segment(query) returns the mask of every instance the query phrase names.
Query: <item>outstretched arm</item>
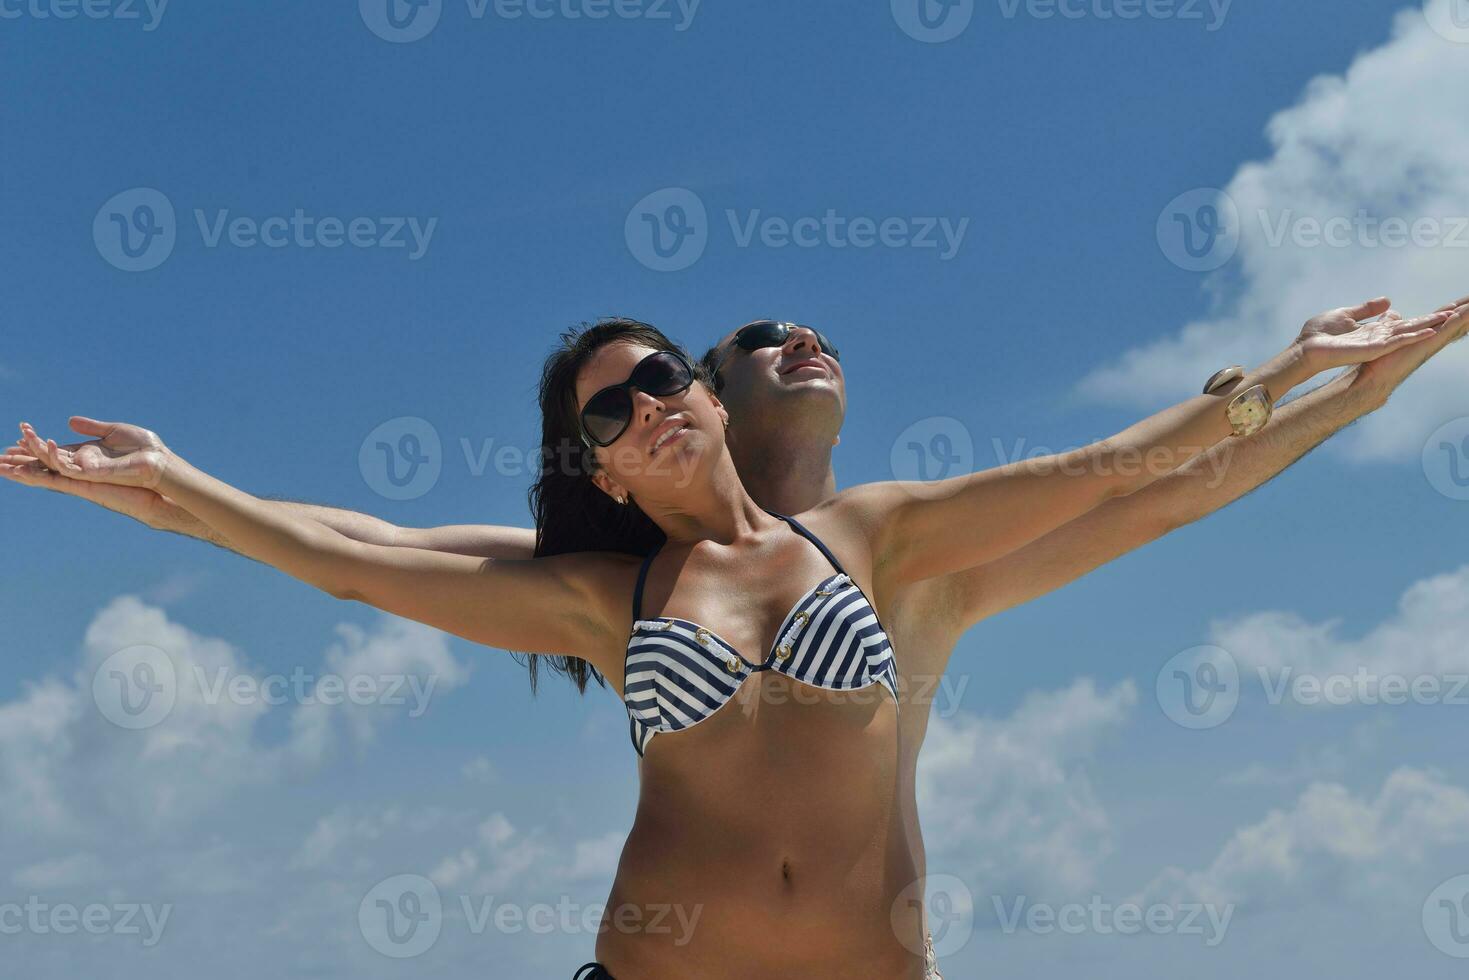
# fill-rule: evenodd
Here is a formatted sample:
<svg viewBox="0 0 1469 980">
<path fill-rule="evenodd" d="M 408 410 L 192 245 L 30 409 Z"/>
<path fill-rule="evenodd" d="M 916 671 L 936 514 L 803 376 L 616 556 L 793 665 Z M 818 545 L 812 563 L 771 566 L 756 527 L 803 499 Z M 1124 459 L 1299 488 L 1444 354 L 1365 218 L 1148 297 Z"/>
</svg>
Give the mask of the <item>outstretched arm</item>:
<svg viewBox="0 0 1469 980">
<path fill-rule="evenodd" d="M 836 501 L 864 528 L 873 544 L 874 569 L 893 584 L 949 574 L 1006 556 L 1109 501 L 1137 492 L 1232 434 L 1224 407 L 1235 392 L 1263 383 L 1277 402 L 1292 387 L 1321 371 L 1369 360 L 1430 340 L 1452 314 L 1438 313 L 1412 321 L 1362 322 L 1388 310 L 1385 299 L 1327 313 L 1308 324 L 1309 334 L 1248 375 L 1227 393 L 1196 396 L 1140 422 L 1114 436 L 1072 452 L 1043 457 L 930 484 L 878 483 L 840 494 Z"/>
<path fill-rule="evenodd" d="M 273 498 L 261 498 L 264 505 L 277 507 L 319 522 L 354 540 L 383 546 L 415 548 L 474 557 L 505 559 L 528 559 L 534 555 L 535 529 L 492 525 L 448 525 L 426 528 L 416 528 L 397 525 L 368 514 L 331 506 Z M 172 525 L 159 528 L 191 536 L 237 551 L 224 536 L 181 508 L 176 508 L 177 514 Z"/>
<path fill-rule="evenodd" d="M 533 557 L 535 536 L 534 529 L 481 525 L 456 525 L 419 529 L 399 526 L 364 513 L 334 507 L 280 499 L 259 498 L 263 504 L 317 521 L 356 541 L 388 546 L 411 547 L 479 557 L 516 559 Z M 24 485 L 47 489 L 84 499 L 137 520 L 150 528 L 182 534 L 239 552 L 223 534 L 157 491 L 145 488 L 69 479 L 48 468 L 36 447 L 19 442 L 0 456 L 0 476 Z M 154 432 L 139 427 L 73 416 L 69 424 L 80 434 L 94 437 L 96 444 L 117 452 L 135 451 L 163 445 Z M 75 443 L 57 448 L 74 452 L 83 444 Z"/>
<path fill-rule="evenodd" d="M 1277 409 L 1266 427 L 1250 439 L 1226 441 L 1137 492 L 1108 502 L 1005 557 L 955 574 L 948 609 L 935 611 L 954 618 L 956 636 L 981 620 L 1057 589 L 1124 554 L 1217 511 L 1263 485 L 1346 426 L 1383 406 L 1394 390 L 1429 359 L 1469 330 L 1469 318 L 1461 318 L 1456 326 L 1427 341 L 1367 363 Z M 1468 296 L 1442 309 L 1448 312 L 1469 303 Z M 1387 318 L 1400 319 L 1394 311 Z"/>
<path fill-rule="evenodd" d="M 272 566 L 335 597 L 361 601 L 485 645 L 581 657 L 600 670 L 614 665 L 617 643 L 608 641 L 616 632 L 608 581 L 626 571 L 624 556 L 576 554 L 529 560 L 495 560 L 355 541 L 314 520 L 274 507 L 197 469 L 164 446 L 111 457 L 99 446 L 89 443 L 74 453 L 62 451 L 23 425 L 27 444 L 44 449 L 62 477 L 151 489 L 166 495 L 220 533 L 244 554 Z"/>
</svg>

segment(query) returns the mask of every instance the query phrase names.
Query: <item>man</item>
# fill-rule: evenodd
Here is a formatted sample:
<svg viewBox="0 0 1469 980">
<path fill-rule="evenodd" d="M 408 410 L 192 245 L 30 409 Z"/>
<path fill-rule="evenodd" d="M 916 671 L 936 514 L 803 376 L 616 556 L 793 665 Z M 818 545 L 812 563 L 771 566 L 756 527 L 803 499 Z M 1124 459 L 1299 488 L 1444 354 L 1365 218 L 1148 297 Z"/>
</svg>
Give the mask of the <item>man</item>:
<svg viewBox="0 0 1469 980">
<path fill-rule="evenodd" d="M 1265 483 L 1344 426 L 1377 409 L 1419 367 L 1469 328 L 1468 297 L 1441 309 L 1457 311 L 1434 336 L 1357 367 L 1277 409 L 1264 429 L 1244 439 L 1227 439 L 1134 494 L 1116 498 L 1005 557 L 974 568 L 921 581 L 878 600 L 878 611 L 893 643 L 904 699 L 924 709 L 900 711 L 904 812 L 921 876 L 925 856 L 918 828 L 915 783 L 916 761 L 928 724 L 932 695 L 960 636 L 979 621 L 1051 591 L 1116 558 L 1215 511 Z M 837 492 L 831 456 L 843 422 L 846 400 L 843 372 L 818 356 L 831 343 L 811 328 L 759 320 L 724 337 L 702 358 L 730 415 L 728 444 L 741 477 L 754 500 L 777 513 L 800 514 Z M 276 501 L 277 506 L 298 510 L 357 540 L 492 558 L 529 558 L 535 546 L 533 530 L 471 525 L 419 529 L 399 527 L 364 514 L 303 503 Z M 163 497 L 149 490 L 65 479 L 15 445 L 0 474 L 18 482 L 83 497 L 156 528 L 186 534 L 229 547 L 229 542 Z M 1301 334 L 1342 333 L 1371 318 L 1401 319 L 1384 298 L 1312 318 Z M 136 449 L 157 437 L 145 430 L 77 418 L 72 427 L 116 450 Z"/>
</svg>

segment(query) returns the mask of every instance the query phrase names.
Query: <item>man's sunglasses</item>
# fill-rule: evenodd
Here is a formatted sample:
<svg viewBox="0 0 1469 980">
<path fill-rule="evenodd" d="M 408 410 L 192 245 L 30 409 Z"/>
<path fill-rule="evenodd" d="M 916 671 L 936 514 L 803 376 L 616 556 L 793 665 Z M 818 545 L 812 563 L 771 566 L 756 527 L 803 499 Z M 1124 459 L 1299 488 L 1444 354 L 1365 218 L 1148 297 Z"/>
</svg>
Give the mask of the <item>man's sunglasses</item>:
<svg viewBox="0 0 1469 980">
<path fill-rule="evenodd" d="M 769 320 L 758 320 L 741 327 L 719 355 L 714 367 L 716 373 L 727 358 L 731 349 L 737 347 L 748 352 L 762 348 L 783 346 L 788 340 L 792 332 L 797 329 L 807 329 L 812 331 L 823 352 L 828 354 L 835 360 L 840 361 L 839 352 L 824 334 L 812 328 L 792 323 Z"/>
<path fill-rule="evenodd" d="M 651 353 L 638 362 L 625 382 L 598 390 L 583 406 L 580 417 L 584 438 L 594 446 L 607 447 L 620 438 L 632 421 L 634 408 L 631 390 L 635 388 L 655 397 L 665 397 L 677 394 L 690 388 L 695 377 L 693 365 L 680 352 L 665 350 Z"/>
</svg>

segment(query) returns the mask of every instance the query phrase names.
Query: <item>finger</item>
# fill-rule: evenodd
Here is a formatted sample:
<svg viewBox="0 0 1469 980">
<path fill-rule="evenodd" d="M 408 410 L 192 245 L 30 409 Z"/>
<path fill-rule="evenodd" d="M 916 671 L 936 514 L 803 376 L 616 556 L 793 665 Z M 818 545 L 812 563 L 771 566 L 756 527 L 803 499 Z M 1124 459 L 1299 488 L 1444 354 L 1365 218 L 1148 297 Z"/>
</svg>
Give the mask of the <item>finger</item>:
<svg viewBox="0 0 1469 980">
<path fill-rule="evenodd" d="M 1458 307 L 1440 329 L 1447 331 L 1454 335 L 1451 342 L 1455 342 L 1463 338 L 1465 334 L 1469 329 L 1469 303 Z"/>
<path fill-rule="evenodd" d="M 80 433 L 92 436 L 105 437 L 116 427 L 118 423 L 101 421 L 83 416 L 70 416 L 69 423 L 74 430 Z"/>
<path fill-rule="evenodd" d="M 28 466 L 12 466 L 0 465 L 0 475 L 23 485 L 36 487 L 70 495 L 90 499 L 89 489 L 92 484 L 70 478 L 55 472 Z"/>
<path fill-rule="evenodd" d="M 1450 311 L 1454 311 L 1469 304 L 1469 296 L 1465 296 L 1451 303 L 1446 304 L 1438 309 L 1438 312 Z"/>
<path fill-rule="evenodd" d="M 1396 350 L 1425 340 L 1437 335 L 1438 331 L 1433 327 L 1405 333 L 1396 334 L 1381 344 L 1381 353 L 1385 354 Z"/>
<path fill-rule="evenodd" d="M 1385 322 L 1394 322 L 1404 320 L 1400 312 L 1394 309 L 1392 309 L 1383 314 L 1382 319 Z"/>
<path fill-rule="evenodd" d="M 1382 314 L 1391 308 L 1391 301 L 1386 297 L 1381 297 L 1367 301 L 1356 307 L 1342 309 L 1345 314 L 1355 320 L 1369 319 Z"/>
<path fill-rule="evenodd" d="M 1395 334 L 1414 332 L 1419 331 L 1425 328 L 1436 329 L 1451 319 L 1451 314 L 1444 312 L 1439 312 L 1410 320 L 1394 322 L 1391 326 Z"/>
<path fill-rule="evenodd" d="M 96 443 L 73 443 L 60 446 L 59 449 L 73 453 L 84 446 Z M 12 452 L 29 452 L 28 447 L 22 443 L 17 443 L 9 448 L 7 451 Z"/>
<path fill-rule="evenodd" d="M 76 468 L 69 458 L 63 456 L 54 440 L 48 438 L 43 444 L 38 437 L 32 430 L 31 436 L 35 443 L 36 455 L 51 469 L 59 472 L 72 473 Z"/>
<path fill-rule="evenodd" d="M 76 464 L 70 452 L 63 452 L 54 440 L 48 438 L 47 445 L 50 452 L 50 459 L 54 461 L 52 468 L 71 475 L 80 474 L 80 468 Z"/>
<path fill-rule="evenodd" d="M 41 441 L 35 430 L 26 423 L 22 423 L 22 436 L 24 445 L 28 453 L 44 462 L 49 466 L 53 465 L 46 446 Z"/>
</svg>

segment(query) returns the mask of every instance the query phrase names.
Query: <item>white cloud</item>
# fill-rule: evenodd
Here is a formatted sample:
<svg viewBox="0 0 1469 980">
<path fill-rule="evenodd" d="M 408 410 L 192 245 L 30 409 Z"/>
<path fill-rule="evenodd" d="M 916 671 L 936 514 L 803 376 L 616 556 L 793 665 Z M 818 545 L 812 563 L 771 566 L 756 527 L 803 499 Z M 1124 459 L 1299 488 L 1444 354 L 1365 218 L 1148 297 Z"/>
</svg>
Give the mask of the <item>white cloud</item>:
<svg viewBox="0 0 1469 980">
<path fill-rule="evenodd" d="M 1400 597 L 1395 614 L 1357 640 L 1341 636 L 1339 617 L 1313 623 L 1290 611 L 1265 611 L 1211 624 L 1211 640 L 1231 653 L 1252 678 L 1264 675 L 1263 684 L 1269 696 L 1301 701 L 1294 695 L 1301 678 L 1335 677 L 1353 681 L 1331 689 L 1331 697 L 1312 698 L 1323 704 L 1372 702 L 1393 693 L 1386 680 L 1395 676 L 1411 683 L 1420 677 L 1436 683 L 1436 700 L 1469 699 L 1469 690 L 1454 692 L 1458 677 L 1469 677 L 1469 653 L 1462 640 L 1469 631 L 1469 569 L 1469 565 L 1413 583 Z M 1411 700 L 1411 691 L 1400 696 Z"/>
<path fill-rule="evenodd" d="M 997 720 L 960 714 L 951 719 L 935 718 L 929 728 L 916 779 L 930 874 L 956 874 L 981 892 L 1039 895 L 1060 892 L 1071 895 L 1092 885 L 1096 869 L 1112 848 L 1112 828 L 1082 765 L 1101 737 L 1123 726 L 1137 702 L 1136 688 L 1129 680 L 1101 693 L 1090 679 L 1082 679 L 1062 691 L 1030 694 L 1009 718 Z"/>
<path fill-rule="evenodd" d="M 260 723 L 275 707 L 260 689 L 247 688 L 247 697 L 215 696 L 233 680 L 260 681 L 260 675 L 230 643 L 195 633 L 135 596 L 120 596 L 99 611 L 85 631 L 80 664 L 69 679 L 49 678 L 25 685 L 19 697 L 0 704 L 0 811 L 6 814 L 7 832 L 43 838 L 107 839 L 120 832 L 157 836 L 233 799 L 241 789 L 279 782 L 286 759 L 315 766 L 327 757 L 340 727 L 355 744 L 365 744 L 387 718 L 408 713 L 463 682 L 468 672 L 450 653 L 443 633 L 385 615 L 369 632 L 354 626 L 338 627 L 342 642 L 326 651 L 323 665 L 308 669 L 311 676 L 405 678 L 400 694 L 405 704 L 296 705 L 290 741 L 270 744 L 260 736 Z M 93 677 L 113 653 L 142 644 L 164 652 L 175 676 L 175 702 L 166 717 L 152 726 L 131 731 L 109 722 L 93 696 Z"/>
<path fill-rule="evenodd" d="M 513 884 L 521 884 L 529 872 L 552 859 L 555 849 L 537 829 L 528 834 L 518 831 L 503 814 L 496 812 L 479 825 L 474 842 L 444 859 L 428 876 L 440 888 L 482 894 L 495 894 L 503 892 Z"/>
<path fill-rule="evenodd" d="M 70 887 L 91 882 L 97 879 L 102 871 L 102 866 L 96 855 L 85 852 L 77 852 L 62 858 L 42 861 L 20 869 L 12 875 L 12 882 L 22 888 L 44 890 Z"/>
<path fill-rule="evenodd" d="M 485 756 L 478 756 L 465 764 L 460 771 L 463 777 L 469 781 L 486 783 L 494 781 L 497 777 L 497 770 L 493 763 Z"/>
<path fill-rule="evenodd" d="M 1345 896 L 1367 901 L 1410 902 L 1415 893 L 1422 902 L 1420 871 L 1433 869 L 1428 860 L 1439 850 L 1469 842 L 1469 792 L 1440 780 L 1434 773 L 1404 767 L 1388 776 L 1376 798 L 1360 798 L 1338 783 L 1317 783 L 1308 787 L 1290 809 L 1271 811 L 1263 820 L 1238 830 L 1206 869 L 1190 872 L 1175 867 L 1165 870 L 1134 899 L 1140 902 L 1235 904 L 1255 912 L 1275 902 L 1292 903 L 1307 897 L 1340 898 Z"/>
<path fill-rule="evenodd" d="M 566 873 L 568 877 L 576 879 L 605 877 L 610 878 L 615 874 L 625 840 L 626 835 L 614 830 L 598 838 L 580 841 L 575 845 L 573 863 Z"/>
<path fill-rule="evenodd" d="M 313 830 L 288 862 L 288 868 L 294 870 L 319 868 L 329 863 L 344 844 L 357 841 L 373 842 L 381 838 L 384 832 L 401 824 L 401 810 L 390 808 L 380 813 L 354 815 L 350 808 L 339 808 L 330 815 L 320 818 Z"/>
<path fill-rule="evenodd" d="M 371 635 L 352 624 L 339 624 L 335 629 L 342 641 L 327 650 L 322 675 L 362 681 L 365 698 L 346 697 L 335 704 L 327 704 L 325 676 L 311 687 L 315 700 L 298 706 L 291 722 L 294 754 L 303 761 L 318 765 L 330 756 L 335 741 L 334 732 L 340 725 L 359 749 L 371 743 L 379 726 L 397 716 L 422 717 L 438 698 L 467 682 L 471 670 L 451 655 L 445 633 L 419 623 L 394 617 L 383 617 Z"/>
<path fill-rule="evenodd" d="M 1156 409 L 1160 401 L 1189 398 L 1209 375 L 1228 363 L 1257 364 L 1285 347 L 1305 319 L 1327 308 L 1353 305 L 1377 295 L 1390 295 L 1405 315 L 1427 312 L 1469 292 L 1469 247 L 1368 247 L 1353 233 L 1351 247 L 1271 245 L 1273 232 L 1286 217 L 1354 220 L 1360 210 L 1376 217 L 1433 218 L 1448 224 L 1469 218 L 1469 172 L 1460 164 L 1469 151 L 1469 117 L 1463 112 L 1462 94 L 1469 85 L 1469 62 L 1464 45 L 1450 43 L 1432 31 L 1421 8 L 1398 15 L 1390 43 L 1359 56 L 1344 74 L 1315 78 L 1296 105 L 1272 117 L 1267 128 L 1274 151 L 1270 159 L 1241 166 L 1226 189 L 1242 216 L 1239 254 L 1208 287 L 1229 299 L 1218 312 L 1120 357 L 1083 378 L 1081 394 L 1131 407 Z M 1417 456 L 1427 435 L 1447 420 L 1469 413 L 1461 379 L 1469 365 L 1469 344 L 1451 345 L 1408 380 L 1387 405 L 1331 443 L 1356 459 L 1405 459 Z M 1428 8 L 1441 8 L 1451 0 L 1430 0 Z"/>
</svg>

